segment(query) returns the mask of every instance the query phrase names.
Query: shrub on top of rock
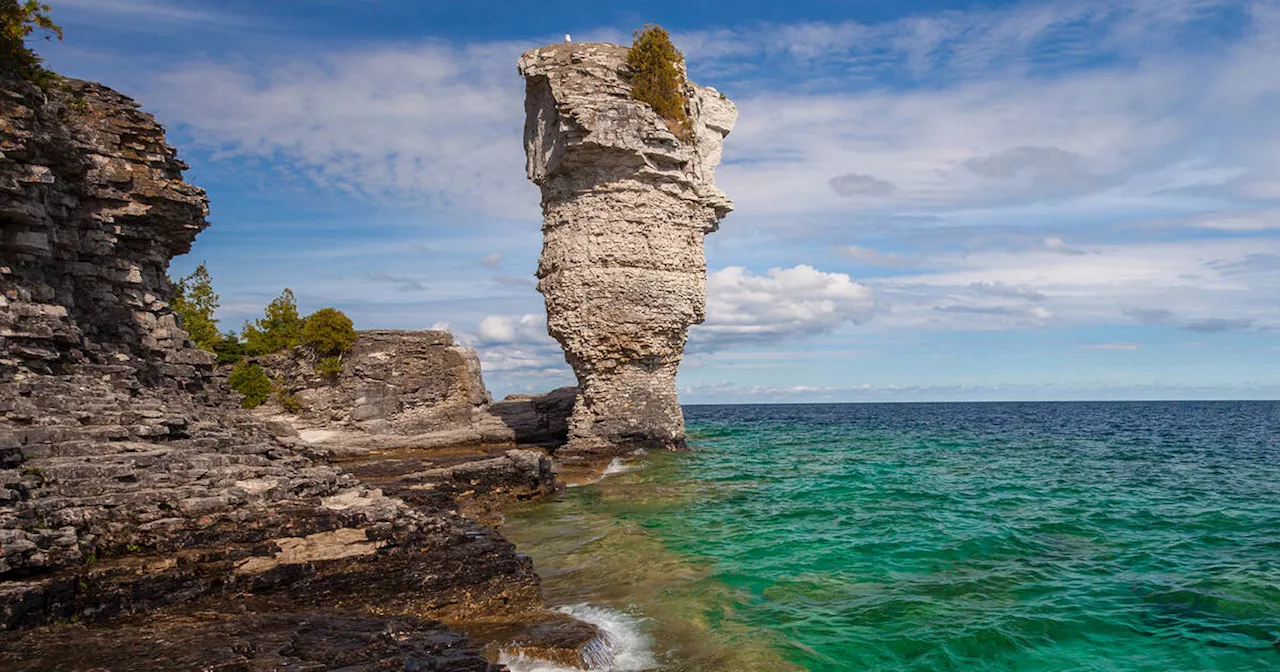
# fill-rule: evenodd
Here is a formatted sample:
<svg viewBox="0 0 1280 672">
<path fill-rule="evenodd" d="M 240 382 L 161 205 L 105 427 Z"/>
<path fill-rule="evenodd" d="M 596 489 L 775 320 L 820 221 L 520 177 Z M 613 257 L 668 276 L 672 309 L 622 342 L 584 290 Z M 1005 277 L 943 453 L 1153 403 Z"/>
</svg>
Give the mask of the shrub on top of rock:
<svg viewBox="0 0 1280 672">
<path fill-rule="evenodd" d="M 269 377 L 258 364 L 246 361 L 240 361 L 233 369 L 228 380 L 231 387 L 243 396 L 242 407 L 249 409 L 259 406 L 269 398 L 273 390 L 273 384 Z"/>
<path fill-rule="evenodd" d="M 342 372 L 342 354 L 349 350 L 357 337 L 352 320 L 342 312 L 334 308 L 323 308 L 307 317 L 302 334 L 302 345 L 319 359 L 314 371 L 319 375 L 333 378 Z"/>
<path fill-rule="evenodd" d="M 628 56 L 628 64 L 633 72 L 631 83 L 631 97 L 648 104 L 667 122 L 668 127 L 677 137 L 686 142 L 692 139 L 692 125 L 686 109 L 685 77 L 679 66 L 683 61 L 683 55 L 671 42 L 669 34 L 659 26 L 650 24 L 634 33 L 635 38 Z"/>
</svg>

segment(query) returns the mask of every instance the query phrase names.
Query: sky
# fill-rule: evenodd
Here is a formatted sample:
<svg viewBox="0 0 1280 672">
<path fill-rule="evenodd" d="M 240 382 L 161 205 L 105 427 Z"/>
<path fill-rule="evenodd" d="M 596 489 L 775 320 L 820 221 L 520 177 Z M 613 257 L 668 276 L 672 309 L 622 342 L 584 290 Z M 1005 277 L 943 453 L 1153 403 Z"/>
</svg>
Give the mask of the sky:
<svg viewBox="0 0 1280 672">
<path fill-rule="evenodd" d="M 708 320 L 693 328 L 677 385 L 685 403 L 880 401 L 1280 398 L 1280 0 L 1074 0 L 1067 2 L 762 1 L 617 3 L 546 0 L 536 3 L 399 0 L 49 0 L 66 40 L 33 45 L 62 74 L 101 81 L 134 97 L 161 121 L 189 168 L 187 179 L 209 191 L 212 225 L 170 269 L 176 279 L 205 261 L 221 298 L 220 325 L 236 329 L 288 286 L 305 312 L 332 305 L 350 314 L 359 329 L 447 327 L 479 352 L 494 396 L 546 390 L 574 382 L 557 344 L 546 335 L 544 309 L 533 275 L 541 248 L 539 192 L 523 175 L 523 84 L 514 66 L 522 51 L 564 39 L 629 43 L 633 30 L 651 22 L 669 28 L 694 81 L 723 91 L 741 110 L 716 179 L 737 207 L 707 239 Z"/>
</svg>

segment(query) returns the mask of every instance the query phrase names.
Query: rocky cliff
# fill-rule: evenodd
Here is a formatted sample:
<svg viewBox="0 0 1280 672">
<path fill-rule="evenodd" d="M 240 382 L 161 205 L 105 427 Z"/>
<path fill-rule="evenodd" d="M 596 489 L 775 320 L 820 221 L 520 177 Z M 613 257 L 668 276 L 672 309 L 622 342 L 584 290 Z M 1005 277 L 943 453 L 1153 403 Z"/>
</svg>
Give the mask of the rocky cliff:
<svg viewBox="0 0 1280 672">
<path fill-rule="evenodd" d="M 495 532 L 459 514 L 448 492 L 404 497 L 412 488 L 372 487 L 315 452 L 285 427 L 238 409 L 238 400 L 212 368 L 212 356 L 192 347 L 167 303 L 172 290 L 164 278 L 170 258 L 186 251 L 207 222 L 204 192 L 181 181 L 182 165 L 155 120 L 122 95 L 93 83 L 65 79 L 47 90 L 0 77 L 0 496 L 0 630 L 26 629 L 0 638 L 0 669 L 319 669 L 317 665 L 393 665 L 407 669 L 496 669 L 433 618 L 461 627 L 471 620 L 547 623 L 531 563 Z M 559 632 L 579 641 L 594 635 L 590 625 L 560 622 Z"/>
<path fill-rule="evenodd" d="M 341 373 L 331 376 L 316 375 L 314 359 L 301 349 L 258 359 L 296 405 L 291 420 L 307 438 L 338 451 L 357 451 L 386 446 L 429 448 L 464 444 L 532 444 L 553 447 L 564 444 L 574 391 L 565 388 L 545 395 L 513 397 L 494 403 L 484 383 L 476 350 L 459 345 L 448 331 L 360 330 L 351 350 L 343 356 Z"/>
<path fill-rule="evenodd" d="M 630 98 L 628 48 L 606 44 L 576 43 L 547 46 L 524 53 L 517 67 L 527 83 L 525 137 L 528 177 L 542 189 L 544 247 L 538 270 L 539 290 L 545 298 L 550 334 L 561 343 L 581 389 L 571 420 L 568 453 L 619 453 L 639 447 L 677 448 L 684 445 L 684 424 L 674 385 L 689 326 L 705 319 L 705 240 L 733 205 L 714 184 L 714 169 L 720 160 L 722 141 L 736 123 L 736 107 L 715 89 L 688 84 L 686 92 L 693 131 L 692 141 L 681 142 L 648 104 Z"/>
</svg>

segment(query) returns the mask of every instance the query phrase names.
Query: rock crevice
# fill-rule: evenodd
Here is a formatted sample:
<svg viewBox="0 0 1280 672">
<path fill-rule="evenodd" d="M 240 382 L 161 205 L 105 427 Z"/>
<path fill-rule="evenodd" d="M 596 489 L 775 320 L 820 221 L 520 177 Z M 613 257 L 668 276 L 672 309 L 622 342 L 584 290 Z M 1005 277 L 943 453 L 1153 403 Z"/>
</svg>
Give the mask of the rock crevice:
<svg viewBox="0 0 1280 672">
<path fill-rule="evenodd" d="M 681 142 L 651 107 L 630 97 L 628 49 L 617 45 L 585 43 L 547 46 L 524 53 L 517 67 L 527 83 L 525 138 L 528 177 L 542 189 L 544 245 L 537 276 L 546 303 L 549 333 L 561 344 L 581 390 L 570 421 L 567 454 L 611 454 L 642 448 L 681 448 L 685 441 L 683 417 L 674 385 L 690 325 L 704 321 L 706 300 L 705 237 L 733 207 L 731 201 L 714 185 L 714 171 L 721 158 L 723 140 L 736 123 L 736 107 L 715 89 L 687 83 L 686 93 L 693 130 L 692 142 Z"/>
</svg>

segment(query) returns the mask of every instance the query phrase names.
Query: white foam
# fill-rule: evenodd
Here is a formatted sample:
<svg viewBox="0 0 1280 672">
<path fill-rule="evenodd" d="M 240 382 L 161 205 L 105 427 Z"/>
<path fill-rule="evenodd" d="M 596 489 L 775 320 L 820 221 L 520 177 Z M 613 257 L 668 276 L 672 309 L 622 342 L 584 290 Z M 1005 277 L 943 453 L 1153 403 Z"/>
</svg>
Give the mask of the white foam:
<svg viewBox="0 0 1280 672">
<path fill-rule="evenodd" d="M 651 651 L 652 642 L 641 626 L 643 619 L 626 613 L 587 604 L 580 604 L 556 608 L 557 610 L 598 627 L 603 635 L 595 639 L 585 647 L 583 653 L 587 669 L 596 672 L 634 672 L 658 667 Z M 581 672 L 581 668 L 568 668 L 544 661 L 520 656 L 511 656 L 504 652 L 500 654 L 499 662 L 508 666 L 512 672 Z"/>
<path fill-rule="evenodd" d="M 615 457 L 606 468 L 603 473 L 604 476 L 627 472 L 632 470 L 632 467 L 626 464 L 621 458 Z"/>
<path fill-rule="evenodd" d="M 598 477 L 591 481 L 582 483 L 571 483 L 566 486 L 570 488 L 596 484 L 603 480 L 606 476 L 633 471 L 634 467 L 629 465 L 620 458 L 616 457 L 606 467 Z"/>
</svg>

